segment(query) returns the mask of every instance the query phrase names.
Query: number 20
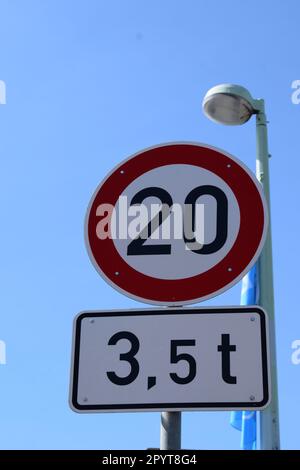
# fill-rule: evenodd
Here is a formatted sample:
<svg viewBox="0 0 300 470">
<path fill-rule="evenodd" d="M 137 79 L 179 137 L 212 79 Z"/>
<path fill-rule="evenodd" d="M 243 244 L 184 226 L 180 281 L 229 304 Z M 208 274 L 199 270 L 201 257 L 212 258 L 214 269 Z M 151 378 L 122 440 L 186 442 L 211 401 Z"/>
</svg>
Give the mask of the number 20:
<svg viewBox="0 0 300 470">
<path fill-rule="evenodd" d="M 171 254 L 171 244 L 145 244 L 147 237 L 150 237 L 153 232 L 157 227 L 157 221 L 159 226 L 169 216 L 173 202 L 171 195 L 165 190 L 159 187 L 148 187 L 138 192 L 131 200 L 131 206 L 142 204 L 145 199 L 151 197 L 155 197 L 159 199 L 164 206 L 170 208 L 168 213 L 160 211 L 149 223 L 135 239 L 131 241 L 127 248 L 127 255 L 167 255 Z M 191 206 L 192 210 L 192 216 L 191 221 L 192 229 L 189 233 L 194 233 L 195 229 L 195 222 L 196 202 L 200 197 L 205 195 L 212 196 L 215 200 L 217 205 L 216 222 L 216 234 L 215 238 L 212 242 L 205 244 L 200 248 L 190 249 L 195 253 L 204 255 L 208 255 L 216 252 L 222 248 L 226 242 L 228 231 L 228 201 L 224 192 L 218 187 L 211 185 L 204 185 L 194 188 L 187 196 L 184 203 L 185 207 Z M 195 243 L 195 237 L 189 241 L 184 234 L 184 241 L 190 245 Z M 184 217 L 184 224 L 188 224 L 185 212 Z M 185 230 L 182 231 L 185 235 Z"/>
</svg>

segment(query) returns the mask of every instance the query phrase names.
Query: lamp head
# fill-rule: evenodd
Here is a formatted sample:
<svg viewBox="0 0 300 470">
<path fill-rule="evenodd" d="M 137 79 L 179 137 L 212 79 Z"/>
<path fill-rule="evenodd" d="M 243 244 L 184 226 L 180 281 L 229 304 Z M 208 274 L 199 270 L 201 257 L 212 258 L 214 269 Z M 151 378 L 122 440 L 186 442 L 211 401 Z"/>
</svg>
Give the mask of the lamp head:
<svg viewBox="0 0 300 470">
<path fill-rule="evenodd" d="M 228 125 L 238 125 L 243 124 L 248 121 L 255 112 L 254 101 L 248 90 L 241 86 L 232 84 L 221 84 L 210 89 L 206 94 L 203 100 L 203 111 L 208 118 L 216 122 Z"/>
</svg>

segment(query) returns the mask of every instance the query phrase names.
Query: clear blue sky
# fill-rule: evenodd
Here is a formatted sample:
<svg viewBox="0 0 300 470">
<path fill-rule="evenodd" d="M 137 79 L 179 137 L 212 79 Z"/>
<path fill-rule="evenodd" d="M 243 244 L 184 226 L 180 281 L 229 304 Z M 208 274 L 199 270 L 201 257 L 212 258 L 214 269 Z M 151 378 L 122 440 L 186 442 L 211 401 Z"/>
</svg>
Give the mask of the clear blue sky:
<svg viewBox="0 0 300 470">
<path fill-rule="evenodd" d="M 296 0 L 199 1 L 159 0 L 144 1 L 132 0 L 0 0 L 0 77 L 7 85 L 7 105 L 0 105 L 1 179 L 1 291 L 0 338 L 7 344 L 7 365 L 0 365 L 0 448 L 135 449 L 159 446 L 159 413 L 77 415 L 68 408 L 68 396 L 72 320 L 79 311 L 89 309 L 137 308 L 145 306 L 118 293 L 102 280 L 91 264 L 84 245 L 83 226 L 86 208 L 94 189 L 110 169 L 127 156 L 145 147 L 168 141 L 189 140 L 202 142 L 220 147 L 241 159 L 254 171 L 255 153 L 255 126 L 253 120 L 243 126 L 231 128 L 214 124 L 205 118 L 201 110 L 202 97 L 210 86 L 224 82 L 238 83 L 247 87 L 256 98 L 265 97 L 270 127 L 272 206 L 281 431 L 283 448 L 300 448 L 299 426 L 300 416 L 300 367 L 291 364 L 291 342 L 300 338 L 299 279 L 299 199 L 300 105 L 291 104 L 291 82 L 300 78 L 299 37 L 300 3 Z M 229 413 L 194 413 L 183 415 L 183 447 L 198 449 L 239 449 L 239 433 L 229 426 Z M 206 303 L 210 305 L 234 305 L 239 303 L 241 288 L 237 285 L 226 293 Z"/>
</svg>

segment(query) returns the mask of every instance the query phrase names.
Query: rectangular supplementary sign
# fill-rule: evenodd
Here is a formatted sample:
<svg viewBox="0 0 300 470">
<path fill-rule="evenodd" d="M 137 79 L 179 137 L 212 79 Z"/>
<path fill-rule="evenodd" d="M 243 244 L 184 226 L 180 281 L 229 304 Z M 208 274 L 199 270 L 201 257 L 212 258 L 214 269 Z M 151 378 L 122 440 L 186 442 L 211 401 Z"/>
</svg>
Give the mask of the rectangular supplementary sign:
<svg viewBox="0 0 300 470">
<path fill-rule="evenodd" d="M 267 318 L 265 312 L 257 306 L 246 307 L 202 308 L 172 308 L 120 311 L 84 312 L 77 316 L 74 323 L 73 351 L 70 396 L 70 406 L 76 412 L 213 410 L 262 409 L 268 405 L 270 388 L 269 379 L 267 333 Z"/>
</svg>

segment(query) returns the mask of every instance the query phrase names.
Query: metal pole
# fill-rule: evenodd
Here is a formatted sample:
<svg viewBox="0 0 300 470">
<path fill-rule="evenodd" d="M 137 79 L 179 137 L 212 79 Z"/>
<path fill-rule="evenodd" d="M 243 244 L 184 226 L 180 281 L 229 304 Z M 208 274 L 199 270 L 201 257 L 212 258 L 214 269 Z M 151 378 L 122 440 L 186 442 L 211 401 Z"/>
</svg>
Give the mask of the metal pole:
<svg viewBox="0 0 300 470">
<path fill-rule="evenodd" d="M 160 443 L 160 450 L 177 450 L 181 449 L 181 412 L 161 412 L 161 420 Z"/>
<path fill-rule="evenodd" d="M 265 244 L 259 259 L 259 303 L 267 312 L 269 319 L 269 336 L 271 380 L 271 402 L 267 409 L 260 413 L 260 446 L 261 450 L 276 450 L 280 448 L 279 422 L 278 402 L 277 379 L 276 352 L 275 320 L 274 303 L 273 274 L 272 251 L 271 228 L 270 201 L 269 168 L 268 138 L 267 135 L 267 122 L 265 113 L 264 100 L 255 100 L 257 110 L 256 119 L 256 147 L 257 151 L 256 162 L 256 175 L 263 187 L 269 210 L 269 226 Z"/>
</svg>

